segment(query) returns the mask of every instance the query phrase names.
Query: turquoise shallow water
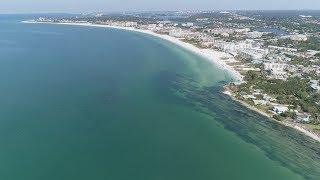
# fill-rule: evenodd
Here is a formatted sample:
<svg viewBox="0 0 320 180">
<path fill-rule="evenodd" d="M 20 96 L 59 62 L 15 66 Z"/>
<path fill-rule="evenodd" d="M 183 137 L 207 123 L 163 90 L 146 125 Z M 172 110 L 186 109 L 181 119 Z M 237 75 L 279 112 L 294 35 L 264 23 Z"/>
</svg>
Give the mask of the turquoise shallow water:
<svg viewBox="0 0 320 180">
<path fill-rule="evenodd" d="M 20 17 L 2 17 L 0 22 L 0 179 L 16 180 L 55 179 L 87 179 L 98 180 L 102 179 L 123 180 L 131 179 L 144 180 L 195 180 L 199 179 L 240 180 L 282 180 L 319 179 L 320 171 L 319 144 L 292 130 L 271 122 L 257 114 L 244 108 L 219 92 L 223 84 L 231 80 L 228 74 L 197 56 L 170 43 L 144 34 L 101 28 L 19 23 Z"/>
</svg>

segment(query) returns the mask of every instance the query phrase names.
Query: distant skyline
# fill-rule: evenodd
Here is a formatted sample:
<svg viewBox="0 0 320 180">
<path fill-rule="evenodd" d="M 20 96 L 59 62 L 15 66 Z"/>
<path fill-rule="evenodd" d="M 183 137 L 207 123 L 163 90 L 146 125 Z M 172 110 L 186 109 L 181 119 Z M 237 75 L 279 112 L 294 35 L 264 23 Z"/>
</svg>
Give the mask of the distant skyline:
<svg viewBox="0 0 320 180">
<path fill-rule="evenodd" d="M 163 11 L 186 10 L 320 10 L 320 0 L 116 0 L 112 1 L 108 0 L 54 0 L 50 1 L 42 0 L 0 0 L 0 13 L 43 13 L 64 12 L 69 13 L 94 11 L 95 12 L 133 11 Z"/>
</svg>

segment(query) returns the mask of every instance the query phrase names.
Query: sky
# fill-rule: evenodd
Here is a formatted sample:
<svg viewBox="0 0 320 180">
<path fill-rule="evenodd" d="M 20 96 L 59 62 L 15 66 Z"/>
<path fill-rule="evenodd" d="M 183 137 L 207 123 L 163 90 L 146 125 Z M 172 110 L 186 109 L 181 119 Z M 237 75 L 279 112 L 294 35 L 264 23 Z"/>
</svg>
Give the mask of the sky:
<svg viewBox="0 0 320 180">
<path fill-rule="evenodd" d="M 307 10 L 311 9 L 320 10 L 320 0 L 49 0 L 0 0 L 0 13 L 30 13 L 63 12 L 71 13 L 78 12 L 103 12 L 126 11 L 153 11 L 176 10 L 293 10 L 300 9 Z"/>
</svg>

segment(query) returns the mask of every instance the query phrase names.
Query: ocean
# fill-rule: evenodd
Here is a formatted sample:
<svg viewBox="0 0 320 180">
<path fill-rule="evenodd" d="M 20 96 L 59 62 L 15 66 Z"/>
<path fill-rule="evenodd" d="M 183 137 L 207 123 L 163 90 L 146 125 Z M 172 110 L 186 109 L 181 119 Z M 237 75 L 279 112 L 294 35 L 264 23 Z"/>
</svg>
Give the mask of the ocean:
<svg viewBox="0 0 320 180">
<path fill-rule="evenodd" d="M 59 179 L 96 180 L 200 180 L 271 180 L 320 180 L 320 144 L 292 129 L 280 125 L 242 106 L 221 93 L 223 85 L 232 80 L 229 74 L 202 58 L 167 41 L 141 33 L 105 28 L 39 24 L 23 24 L 21 20 L 27 20 L 33 15 L 0 15 L 0 167 L 0 179 L 15 180 Z"/>
</svg>

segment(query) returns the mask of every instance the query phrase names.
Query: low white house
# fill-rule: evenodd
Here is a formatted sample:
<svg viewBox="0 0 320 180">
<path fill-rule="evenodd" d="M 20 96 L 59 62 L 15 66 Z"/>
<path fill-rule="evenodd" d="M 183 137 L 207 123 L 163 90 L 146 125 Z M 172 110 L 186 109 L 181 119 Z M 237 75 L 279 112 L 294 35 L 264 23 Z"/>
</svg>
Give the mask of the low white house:
<svg viewBox="0 0 320 180">
<path fill-rule="evenodd" d="M 188 23 L 182 23 L 181 25 L 184 27 L 191 27 L 195 25 L 191 22 L 186 22 Z"/>
<path fill-rule="evenodd" d="M 288 66 L 288 65 L 284 63 L 279 63 L 267 62 L 263 64 L 264 68 L 264 70 L 270 73 L 273 78 L 278 79 L 286 79 L 287 77 L 287 72 L 285 71 Z"/>
<path fill-rule="evenodd" d="M 298 113 L 296 119 L 296 121 L 300 122 L 307 123 L 311 121 L 311 115 L 307 113 Z"/>
<path fill-rule="evenodd" d="M 315 80 L 311 80 L 310 83 L 311 83 L 310 86 L 313 90 L 318 91 L 320 91 L 320 88 L 319 81 Z"/>
<path fill-rule="evenodd" d="M 279 106 L 281 105 L 277 106 L 274 106 L 273 108 L 273 112 L 277 114 L 281 114 L 287 112 L 289 110 L 288 107 L 284 106 Z"/>
<path fill-rule="evenodd" d="M 245 99 L 249 99 L 254 100 L 257 98 L 253 95 L 243 95 L 241 96 Z"/>
</svg>

